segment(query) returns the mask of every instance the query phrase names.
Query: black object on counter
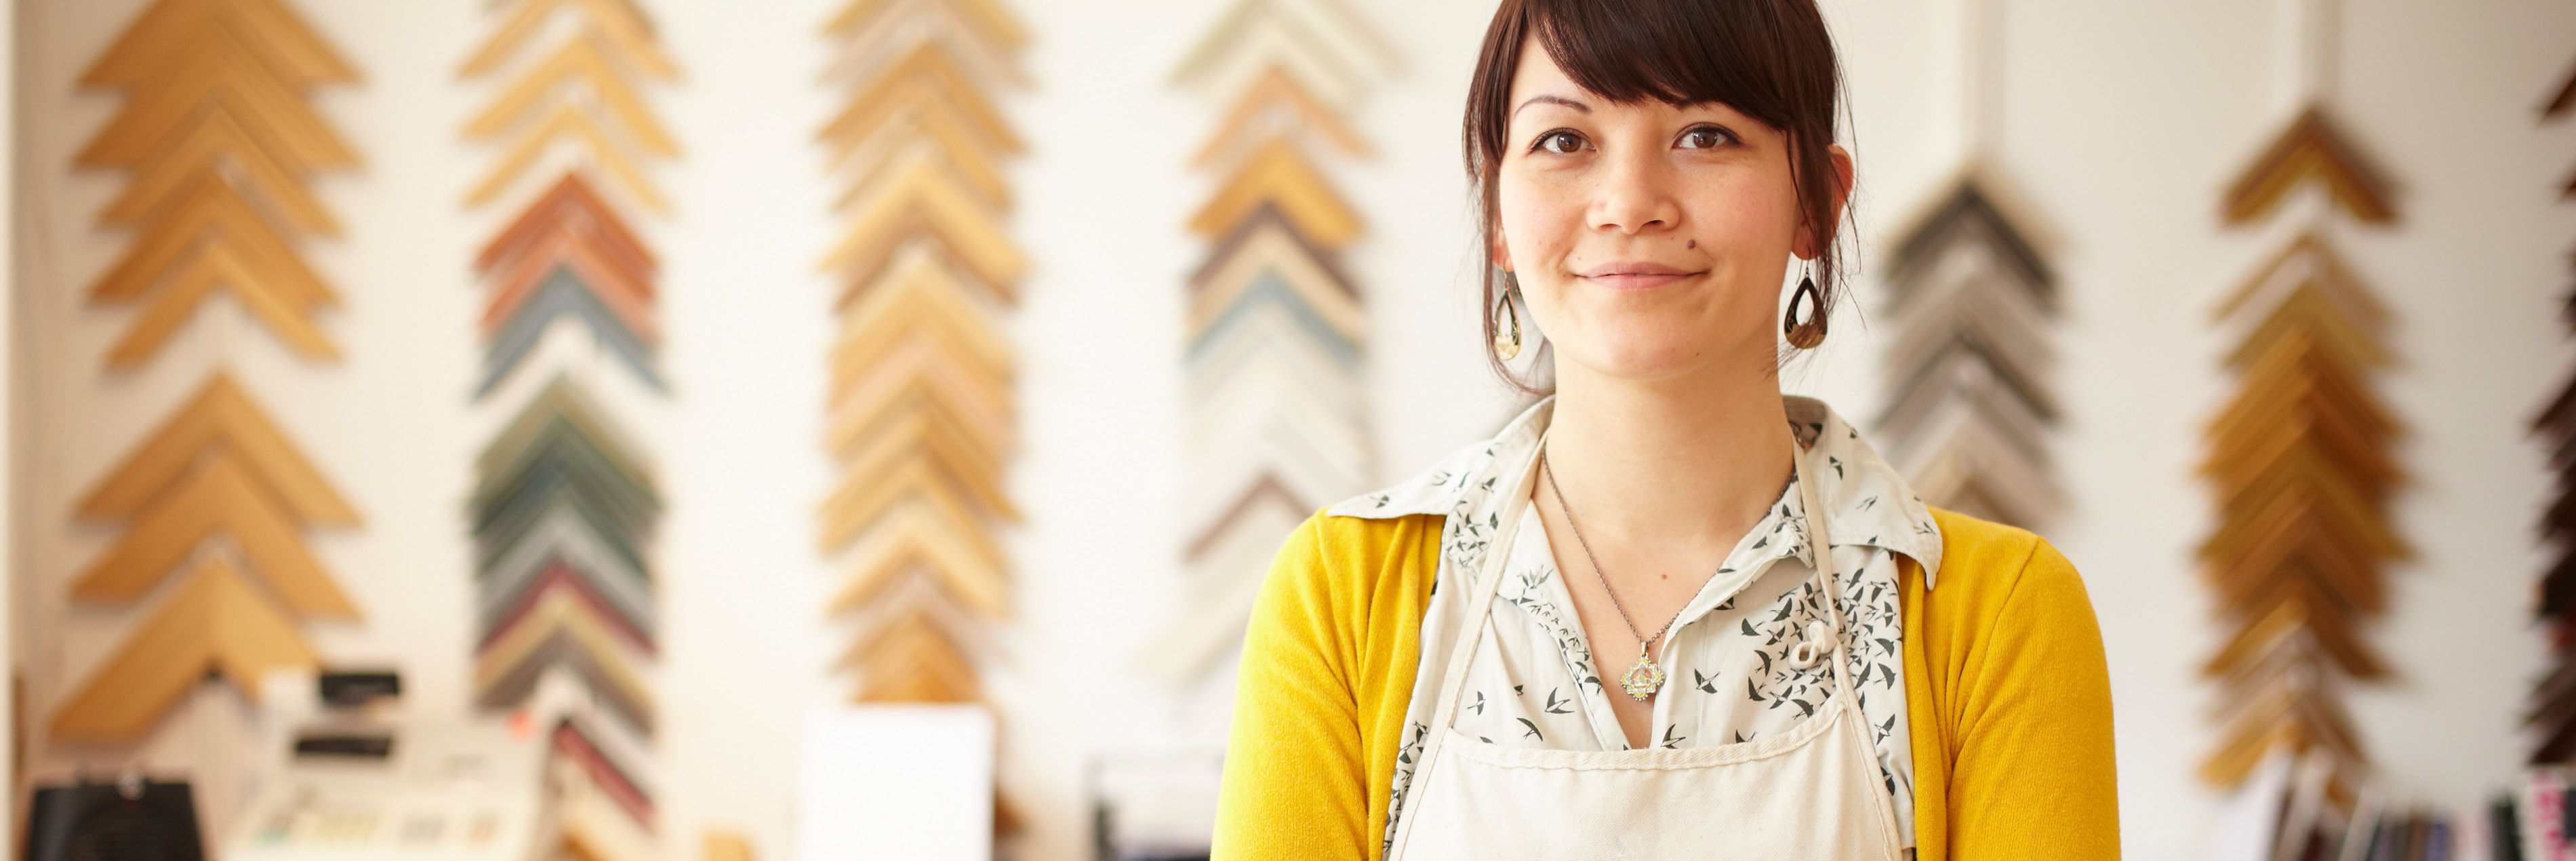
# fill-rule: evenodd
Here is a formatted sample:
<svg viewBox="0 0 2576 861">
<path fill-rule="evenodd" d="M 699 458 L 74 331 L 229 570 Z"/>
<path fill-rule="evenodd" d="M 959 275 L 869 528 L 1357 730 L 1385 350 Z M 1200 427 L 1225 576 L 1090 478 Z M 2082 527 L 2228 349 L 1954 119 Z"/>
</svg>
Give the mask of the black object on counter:
<svg viewBox="0 0 2576 861">
<path fill-rule="evenodd" d="M 29 861 L 203 861 L 203 851 L 190 783 L 148 781 L 131 771 L 113 784 L 80 783 L 37 789 L 30 809 L 25 858 Z"/>
<path fill-rule="evenodd" d="M 354 708 L 362 706 L 378 698 L 398 698 L 401 691 L 399 674 L 392 672 L 332 672 L 319 675 L 317 682 L 322 703 L 335 708 Z"/>
</svg>

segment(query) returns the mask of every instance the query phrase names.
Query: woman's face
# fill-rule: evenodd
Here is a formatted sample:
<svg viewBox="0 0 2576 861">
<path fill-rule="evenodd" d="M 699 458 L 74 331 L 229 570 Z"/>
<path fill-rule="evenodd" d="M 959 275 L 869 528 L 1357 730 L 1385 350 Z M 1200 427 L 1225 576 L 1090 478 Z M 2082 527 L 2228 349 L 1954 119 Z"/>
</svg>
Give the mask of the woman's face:
<svg viewBox="0 0 2576 861">
<path fill-rule="evenodd" d="M 1494 263 L 1514 272 L 1530 312 L 1554 348 L 1561 382 L 1575 369 L 1613 378 L 1651 380 L 1690 376 L 1726 362 L 1758 363 L 1766 371 L 1776 362 L 1779 293 L 1791 252 L 1810 258 L 1816 251 L 1801 224 L 1785 134 L 1719 103 L 1677 106 L 1657 101 L 1614 103 L 1575 85 L 1535 40 L 1524 46 L 1512 86 L 1507 144 L 1498 175 Z M 1835 158 L 1848 186 L 1848 164 L 1837 147 Z"/>
</svg>

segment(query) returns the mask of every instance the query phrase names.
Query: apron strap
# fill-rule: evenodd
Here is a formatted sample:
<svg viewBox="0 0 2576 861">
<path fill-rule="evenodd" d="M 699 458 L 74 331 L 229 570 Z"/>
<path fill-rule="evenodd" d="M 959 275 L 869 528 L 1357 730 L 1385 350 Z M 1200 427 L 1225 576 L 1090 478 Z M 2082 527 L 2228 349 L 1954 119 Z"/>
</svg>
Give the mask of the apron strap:
<svg viewBox="0 0 2576 861">
<path fill-rule="evenodd" d="M 1465 671 L 1491 622 L 1490 604 L 1498 591 L 1505 563 L 1533 490 L 1538 467 L 1537 452 L 1543 451 L 1547 436 L 1543 431 L 1527 465 L 1520 471 L 1519 479 L 1505 488 L 1503 514 L 1484 550 L 1477 579 L 1464 609 L 1468 615 L 1453 640 L 1424 749 L 1409 779 L 1406 796 L 1412 796 L 1412 787 L 1423 784 L 1423 778 L 1442 747 L 1463 692 Z M 1390 848 L 1400 854 L 1418 817 L 1401 816 Z"/>
<path fill-rule="evenodd" d="M 1814 559 L 1815 581 L 1823 591 L 1822 600 L 1830 620 L 1826 635 L 1830 643 L 1836 692 L 1848 701 L 1854 696 L 1849 682 L 1850 671 L 1843 632 L 1845 621 L 1840 605 L 1840 590 L 1828 529 L 1828 518 L 1822 509 L 1819 490 L 1809 463 L 1808 451 L 1793 444 L 1793 458 L 1797 475 L 1809 548 Z"/>
</svg>

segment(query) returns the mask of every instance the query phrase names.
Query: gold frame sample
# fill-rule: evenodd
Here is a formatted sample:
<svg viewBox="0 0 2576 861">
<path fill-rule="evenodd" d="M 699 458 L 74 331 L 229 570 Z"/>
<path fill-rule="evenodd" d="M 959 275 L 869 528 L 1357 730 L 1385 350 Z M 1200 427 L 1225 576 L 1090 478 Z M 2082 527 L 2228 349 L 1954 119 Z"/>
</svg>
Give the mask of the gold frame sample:
<svg viewBox="0 0 2576 861">
<path fill-rule="evenodd" d="M 841 473 L 819 510 L 821 551 L 846 565 L 826 612 L 835 617 L 856 617 L 864 631 L 839 664 L 858 676 L 850 699 L 861 702 L 973 702 L 983 698 L 971 646 L 976 629 L 1009 613 L 1008 564 L 994 538 L 996 527 L 1019 517 L 1002 486 L 1002 471 L 1015 442 L 1014 357 L 999 328 L 1027 264 L 1003 227 L 1010 199 L 997 165 L 1025 148 L 992 104 L 998 89 L 1025 84 L 1014 63 L 1028 36 L 1012 14 L 987 0 L 861 0 L 846 7 L 823 28 L 836 50 L 832 74 L 852 89 L 844 107 L 819 132 L 832 172 L 849 184 L 836 207 L 848 225 L 820 265 L 843 284 L 834 301 L 842 323 L 831 351 L 825 442 Z"/>
<path fill-rule="evenodd" d="M 2223 210 L 2229 224 L 2263 216 L 2299 187 L 2315 182 L 2323 196 L 2315 223 L 2292 239 L 2214 310 L 2234 345 L 2223 364 L 2235 373 L 2235 391 L 2205 428 L 2206 454 L 2199 471 L 2216 493 L 2217 528 L 2198 549 L 2203 578 L 2215 595 L 2215 613 L 2227 636 L 2201 672 L 2218 686 L 2219 745 L 2202 761 L 2201 778 L 2220 787 L 2235 787 L 2276 749 L 2298 754 L 2328 769 L 2337 797 L 2346 799 L 2367 777 L 2368 764 L 2342 696 L 2347 683 L 2383 680 L 2391 672 L 2363 629 L 2387 608 L 2385 565 L 2410 553 L 2389 524 L 2388 498 L 2404 477 L 2389 452 L 2401 429 L 2369 386 L 2371 376 L 2391 361 L 2385 345 L 2391 316 L 2319 232 L 2337 211 L 2366 224 L 2394 219 L 2391 193 L 2320 107 L 2303 110 L 2254 164 L 2233 183 Z"/>
<path fill-rule="evenodd" d="M 986 701 L 978 655 L 994 652 L 990 630 L 1012 612 L 1010 565 L 996 534 L 1021 516 L 1004 488 L 1004 472 L 1016 444 L 1015 357 L 1001 329 L 1029 265 L 1005 226 L 1012 195 L 1000 165 L 1026 148 L 994 103 L 1003 91 L 1028 85 L 1017 63 L 1030 38 L 1017 17 L 994 0 L 854 0 L 823 25 L 834 54 L 824 77 L 847 94 L 841 107 L 817 133 L 831 178 L 846 189 L 833 206 L 844 225 L 818 267 L 838 282 L 833 305 L 840 322 L 830 350 L 823 442 L 839 473 L 818 509 L 818 550 L 843 570 L 823 612 L 853 625 L 856 635 L 833 667 L 856 677 L 847 699 L 864 703 Z M 1006 798 L 996 797 L 996 833 L 1017 831 L 1019 818 Z"/>
<path fill-rule="evenodd" d="M 341 226 L 308 188 L 316 172 L 357 167 L 359 157 L 312 104 L 317 86 L 357 82 L 358 74 L 307 22 L 278 0 L 157 0 L 138 15 L 78 80 L 83 87 L 121 89 L 125 102 L 73 158 L 77 167 L 125 169 L 129 182 L 96 216 L 103 226 L 131 229 L 135 239 L 86 291 L 90 304 L 142 306 L 104 358 L 109 372 L 134 372 L 154 360 L 214 296 L 226 295 L 292 354 L 307 361 L 337 362 L 341 351 L 315 318 L 341 298 L 302 257 L 304 236 L 337 236 Z M 151 617 L 135 625 L 119 650 L 52 706 L 51 737 L 94 744 L 141 741 L 196 682 L 212 671 L 248 695 L 265 669 L 320 663 L 296 623 L 308 619 L 357 620 L 362 613 L 306 545 L 307 529 L 359 526 L 357 512 L 217 363 L 206 383 L 92 490 L 73 512 L 82 521 L 123 521 L 126 530 L 70 583 L 72 600 L 117 605 L 155 604 Z M 218 354 L 232 346 L 211 333 Z"/>
<path fill-rule="evenodd" d="M 98 216 L 102 224 L 134 228 L 137 239 L 88 291 L 94 304 L 144 303 L 144 310 L 109 352 L 109 367 L 127 371 L 149 360 L 212 294 L 227 293 L 298 356 L 318 361 L 336 361 L 339 350 L 311 319 L 318 310 L 338 304 L 338 297 L 295 251 L 297 234 L 336 235 L 340 226 L 305 187 L 316 170 L 356 167 L 357 155 L 314 109 L 309 92 L 318 85 L 356 82 L 357 74 L 309 25 L 276 0 L 160 0 L 145 10 L 79 80 L 83 86 L 123 88 L 128 97 L 122 108 L 75 157 L 76 166 L 128 169 L 133 180 Z"/>
</svg>

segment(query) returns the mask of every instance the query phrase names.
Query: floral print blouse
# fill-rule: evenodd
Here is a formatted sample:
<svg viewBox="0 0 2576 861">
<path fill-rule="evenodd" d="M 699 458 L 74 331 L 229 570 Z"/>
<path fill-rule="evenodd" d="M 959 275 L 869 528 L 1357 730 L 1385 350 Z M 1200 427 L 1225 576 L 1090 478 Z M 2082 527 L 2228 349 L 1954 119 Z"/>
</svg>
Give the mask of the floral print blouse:
<svg viewBox="0 0 2576 861">
<path fill-rule="evenodd" d="M 1655 658 L 1667 676 L 1653 706 L 1653 744 L 1677 748 L 1739 743 L 1780 732 L 1811 716 L 1831 693 L 1830 661 L 1799 670 L 1787 658 L 1812 620 L 1824 620 L 1795 477 L 1779 499 L 1721 563 L 1677 619 Z M 1790 396 L 1786 410 L 1808 457 L 1833 544 L 1854 687 L 1892 796 L 1904 845 L 1912 846 L 1912 772 L 1903 680 L 1896 555 L 1915 559 L 1931 587 L 1939 564 L 1940 534 L 1923 502 L 1850 426 L 1818 400 Z M 1524 506 L 1493 609 L 1495 626 L 1471 660 L 1455 725 L 1463 736 L 1504 746 L 1595 751 L 1629 748 L 1607 698 L 1634 657 L 1634 641 L 1605 645 L 1597 660 L 1586 639 L 1534 506 Z M 1436 706 L 1434 701 L 1460 625 L 1476 621 L 1466 598 L 1506 508 L 1498 489 L 1532 461 L 1554 403 L 1542 400 L 1491 440 L 1460 450 L 1409 482 L 1334 505 L 1329 515 L 1382 518 L 1419 514 L 1445 514 L 1441 560 L 1420 632 L 1422 653 L 1395 775 L 1386 839 L 1391 840 Z"/>
</svg>

